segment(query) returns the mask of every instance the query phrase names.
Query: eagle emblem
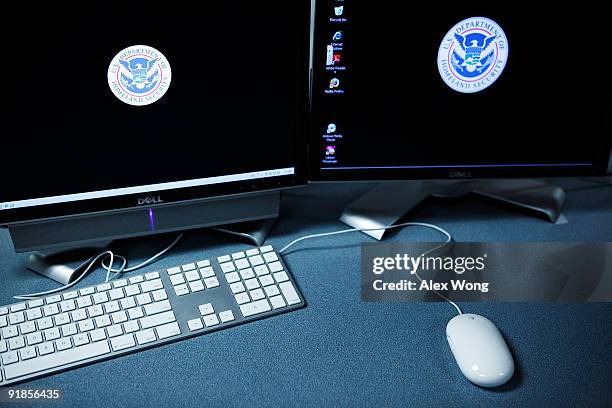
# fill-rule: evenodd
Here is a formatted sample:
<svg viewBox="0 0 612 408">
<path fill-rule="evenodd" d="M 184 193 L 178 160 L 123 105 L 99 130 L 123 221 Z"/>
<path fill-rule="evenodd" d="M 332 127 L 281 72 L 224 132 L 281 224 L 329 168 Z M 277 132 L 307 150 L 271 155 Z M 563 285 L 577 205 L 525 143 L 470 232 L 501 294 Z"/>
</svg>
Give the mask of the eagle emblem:
<svg viewBox="0 0 612 408">
<path fill-rule="evenodd" d="M 488 69 L 495 60 L 495 35 L 489 36 L 479 33 L 471 33 L 465 36 L 455 33 L 454 36 L 459 46 L 454 49 L 451 56 L 451 62 L 457 73 L 465 77 L 472 78 L 480 75 Z"/>
<path fill-rule="evenodd" d="M 139 57 L 128 60 L 119 60 L 120 66 L 120 81 L 125 88 L 137 94 L 145 93 L 154 88 L 159 80 L 160 75 L 157 63 L 159 58 L 150 59 Z"/>
</svg>

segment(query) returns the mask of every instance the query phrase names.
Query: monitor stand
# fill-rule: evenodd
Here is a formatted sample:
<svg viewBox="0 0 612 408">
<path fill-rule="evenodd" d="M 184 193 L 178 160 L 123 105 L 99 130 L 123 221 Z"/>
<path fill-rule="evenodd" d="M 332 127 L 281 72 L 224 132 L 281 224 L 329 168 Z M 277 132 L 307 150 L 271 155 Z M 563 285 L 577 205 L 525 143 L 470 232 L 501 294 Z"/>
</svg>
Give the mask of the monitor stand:
<svg viewBox="0 0 612 408">
<path fill-rule="evenodd" d="M 76 268 L 85 260 L 98 254 L 114 240 L 201 228 L 210 228 L 216 232 L 253 245 L 262 245 L 278 217 L 280 202 L 280 192 L 276 191 L 233 197 L 218 198 L 194 202 L 100 214 L 93 214 L 10 226 L 9 230 L 16 252 L 34 252 L 27 258 L 27 267 L 36 272 L 64 284 L 71 282 L 77 277 Z"/>
<path fill-rule="evenodd" d="M 429 182 L 394 182 L 382 183 L 347 206 L 340 217 L 340 221 L 354 228 L 363 229 L 380 228 L 395 224 L 409 212 L 429 197 L 450 198 L 460 197 L 471 193 L 497 200 L 518 207 L 529 210 L 536 214 L 546 217 L 551 222 L 556 222 L 560 215 L 565 201 L 565 192 L 559 187 L 540 181 L 527 179 L 501 180 L 446 182 L 433 181 Z M 363 232 L 378 240 L 382 240 L 387 231 L 381 230 Z"/>
</svg>

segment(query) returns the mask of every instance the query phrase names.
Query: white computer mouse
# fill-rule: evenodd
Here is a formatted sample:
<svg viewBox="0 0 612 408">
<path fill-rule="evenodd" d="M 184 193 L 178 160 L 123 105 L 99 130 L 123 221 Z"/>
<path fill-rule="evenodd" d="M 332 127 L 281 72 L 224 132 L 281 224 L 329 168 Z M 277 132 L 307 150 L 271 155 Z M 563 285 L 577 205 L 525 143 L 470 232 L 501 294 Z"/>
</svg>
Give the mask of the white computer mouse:
<svg viewBox="0 0 612 408">
<path fill-rule="evenodd" d="M 464 376 L 473 383 L 482 387 L 497 387 L 502 385 L 510 379 L 514 372 L 514 362 L 509 349 L 501 333 L 491 321 L 484 317 L 473 314 L 463 314 L 455 317 L 448 322 L 446 330 L 447 338 L 453 354 Z"/>
</svg>

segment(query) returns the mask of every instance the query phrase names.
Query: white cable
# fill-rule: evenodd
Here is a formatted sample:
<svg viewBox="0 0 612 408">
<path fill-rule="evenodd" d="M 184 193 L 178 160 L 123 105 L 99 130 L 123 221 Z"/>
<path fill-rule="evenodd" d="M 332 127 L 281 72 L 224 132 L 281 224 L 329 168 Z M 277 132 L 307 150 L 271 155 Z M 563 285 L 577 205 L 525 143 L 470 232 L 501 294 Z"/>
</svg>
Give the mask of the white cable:
<svg viewBox="0 0 612 408">
<path fill-rule="evenodd" d="M 54 289 L 42 292 L 35 293 L 22 295 L 14 296 L 15 299 L 22 300 L 30 300 L 38 297 L 63 291 L 75 285 L 83 279 L 90 271 L 93 266 L 100 258 L 110 255 L 112 260 L 114 260 L 114 254 L 110 251 L 105 251 L 87 261 L 77 268 L 77 270 L 89 262 L 88 266 L 86 268 L 80 276 L 72 282 L 59 288 Z"/>
<path fill-rule="evenodd" d="M 447 245 L 452 242 L 452 237 L 450 233 L 442 228 L 432 224 L 416 222 L 407 222 L 403 223 L 384 227 L 366 228 L 354 228 L 332 232 L 315 234 L 302 237 L 291 242 L 278 251 L 281 254 L 291 247 L 299 242 L 310 239 L 330 236 L 354 232 L 361 232 L 387 230 L 407 226 L 418 226 L 433 229 L 445 235 L 447 239 L 444 243 L 420 255 L 421 258 Z M 432 290 L 435 294 L 452 305 L 460 315 L 463 313 L 460 307 L 454 302 L 442 294 L 435 290 Z M 414 271 L 416 276 L 422 283 L 422 278 L 418 275 L 418 271 Z"/>
<path fill-rule="evenodd" d="M 140 269 L 154 262 L 173 248 L 183 237 L 185 233 L 181 233 L 171 244 L 161 251 L 152 257 L 137 265 L 133 267 L 116 269 L 110 268 L 110 272 L 112 272 L 116 274 L 132 272 L 136 270 Z M 121 256 L 116 256 L 125 261 L 124 267 L 127 263 L 126 257 Z M 101 263 L 103 267 L 108 269 L 108 266 L 104 262 L 104 258 Z"/>
<path fill-rule="evenodd" d="M 126 268 L 127 264 L 127 259 L 123 256 L 114 254 L 111 250 L 107 250 L 88 260 L 76 268 L 75 272 L 79 270 L 87 264 L 86 268 L 80 276 L 72 282 L 59 288 L 43 292 L 14 296 L 15 299 L 22 300 L 30 300 L 39 297 L 63 291 L 75 285 L 83 279 L 87 275 L 98 260 L 102 259 L 101 264 L 106 270 L 106 277 L 105 282 L 109 282 L 111 273 L 119 274 L 134 271 L 150 264 L 158 259 L 172 249 L 182 238 L 184 234 L 181 233 L 170 245 L 152 257 L 137 265 L 130 268 Z M 118 258 L 122 260 L 122 266 L 118 269 L 114 269 L 115 258 Z M 110 257 L 110 264 L 106 265 L 103 261 L 108 257 Z"/>
</svg>

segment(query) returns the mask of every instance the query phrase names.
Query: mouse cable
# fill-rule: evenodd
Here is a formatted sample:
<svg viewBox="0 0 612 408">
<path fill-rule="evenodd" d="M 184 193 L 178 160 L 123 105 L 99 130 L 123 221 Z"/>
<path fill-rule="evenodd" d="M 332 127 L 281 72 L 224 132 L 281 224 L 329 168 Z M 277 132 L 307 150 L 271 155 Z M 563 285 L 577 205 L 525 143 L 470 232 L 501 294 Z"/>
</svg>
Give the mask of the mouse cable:
<svg viewBox="0 0 612 408">
<path fill-rule="evenodd" d="M 450 233 L 441 227 L 429 223 L 413 222 L 407 222 L 384 227 L 362 228 L 354 228 L 331 232 L 310 235 L 299 238 L 291 242 L 278 251 L 280 255 L 285 252 L 294 245 L 302 241 L 315 238 L 331 236 L 355 232 L 363 232 L 384 230 L 388 230 L 408 226 L 415 226 L 433 229 L 441 233 L 446 237 L 446 241 L 440 245 L 420 255 L 419 257 L 424 257 L 431 253 L 453 243 L 453 239 Z M 463 314 L 462 310 L 455 302 L 436 290 L 432 290 L 436 295 L 450 304 L 456 309 L 459 315 Z M 421 283 L 424 280 L 419 276 L 418 271 L 415 271 L 415 275 Z"/>
<path fill-rule="evenodd" d="M 76 271 L 86 268 L 75 280 L 61 287 L 47 291 L 35 293 L 13 296 L 14 299 L 23 300 L 29 300 L 63 291 L 72 287 L 81 281 L 84 277 L 90 273 L 94 265 L 101 259 L 101 264 L 107 272 L 105 282 L 109 282 L 111 273 L 119 274 L 134 271 L 142 268 L 154 262 L 171 250 L 184 236 L 182 232 L 171 244 L 150 258 L 133 267 L 126 268 L 128 262 L 126 258 L 111 251 L 107 250 L 95 256 L 90 258 L 77 267 L 75 270 Z M 122 261 L 121 266 L 117 269 L 113 268 L 116 258 Z M 109 257 L 111 262 L 107 265 L 103 262 Z"/>
</svg>

